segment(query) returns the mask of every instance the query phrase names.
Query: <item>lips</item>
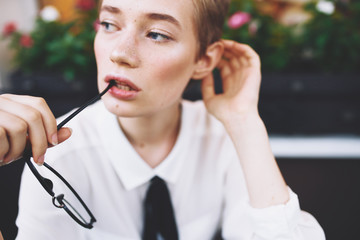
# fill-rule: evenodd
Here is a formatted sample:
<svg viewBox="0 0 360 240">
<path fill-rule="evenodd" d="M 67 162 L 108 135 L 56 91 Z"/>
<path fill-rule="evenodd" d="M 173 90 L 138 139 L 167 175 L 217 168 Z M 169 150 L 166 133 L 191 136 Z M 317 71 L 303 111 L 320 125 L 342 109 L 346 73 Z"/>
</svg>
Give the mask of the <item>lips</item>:
<svg viewBox="0 0 360 240">
<path fill-rule="evenodd" d="M 132 82 L 129 80 L 125 78 L 119 76 L 113 75 L 107 75 L 105 79 L 105 82 L 109 82 L 108 83 L 112 80 L 114 80 L 116 84 L 115 87 L 122 90 L 127 91 L 133 91 L 138 92 L 142 90 Z"/>
<path fill-rule="evenodd" d="M 116 75 L 107 75 L 105 78 L 105 82 L 110 83 L 110 81 L 115 81 L 115 85 L 114 86 L 110 88 L 109 93 L 114 97 L 121 100 L 131 100 L 135 99 L 141 90 L 141 89 L 132 82 L 129 80 L 123 77 Z"/>
</svg>

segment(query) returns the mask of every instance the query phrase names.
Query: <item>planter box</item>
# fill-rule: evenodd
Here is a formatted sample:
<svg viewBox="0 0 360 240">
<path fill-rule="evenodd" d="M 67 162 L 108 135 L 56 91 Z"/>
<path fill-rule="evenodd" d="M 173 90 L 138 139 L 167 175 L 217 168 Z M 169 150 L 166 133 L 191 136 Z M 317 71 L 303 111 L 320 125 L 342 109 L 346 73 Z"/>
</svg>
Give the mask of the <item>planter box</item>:
<svg viewBox="0 0 360 240">
<path fill-rule="evenodd" d="M 260 99 L 259 110 L 270 133 L 277 134 L 303 134 L 308 135 L 331 134 L 360 134 L 360 79 L 355 75 L 309 75 L 303 74 L 285 75 L 265 74 L 263 77 L 262 88 L 260 94 Z"/>
<path fill-rule="evenodd" d="M 63 77 L 56 74 L 48 73 L 36 73 L 28 75 L 20 71 L 16 71 L 10 77 L 10 88 L 2 91 L 9 93 L 20 94 L 43 97 L 47 102 L 56 117 L 57 117 L 66 113 L 74 108 L 79 106 L 97 94 L 98 94 L 96 76 L 92 79 L 85 81 L 78 80 L 72 82 L 66 81 Z"/>
</svg>

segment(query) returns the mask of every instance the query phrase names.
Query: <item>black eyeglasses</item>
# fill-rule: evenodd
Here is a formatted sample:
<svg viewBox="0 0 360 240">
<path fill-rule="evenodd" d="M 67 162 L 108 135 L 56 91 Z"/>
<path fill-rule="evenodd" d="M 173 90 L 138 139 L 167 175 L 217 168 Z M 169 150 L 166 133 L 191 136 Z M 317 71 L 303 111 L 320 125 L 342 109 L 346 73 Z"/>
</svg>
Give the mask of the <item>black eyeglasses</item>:
<svg viewBox="0 0 360 240">
<path fill-rule="evenodd" d="M 74 189 L 59 173 L 48 164 L 44 162 L 43 166 L 44 166 L 48 169 L 64 183 L 67 188 L 70 197 L 65 198 L 65 194 L 60 194 L 56 195 L 53 190 L 54 184 L 50 179 L 44 177 L 39 173 L 34 165 L 30 160 L 32 155 L 31 148 L 29 148 L 24 151 L 23 158 L 29 167 L 32 172 L 44 188 L 52 197 L 52 202 L 55 207 L 64 209 L 69 215 L 72 218 L 79 224 L 84 227 L 89 229 L 93 228 L 93 224 L 96 220 L 92 213 L 76 191 Z M 104 90 L 98 95 L 80 107 L 73 113 L 56 126 L 58 130 L 84 109 L 88 106 L 101 98 L 111 87 L 115 85 L 115 81 L 111 81 L 105 90 Z"/>
</svg>

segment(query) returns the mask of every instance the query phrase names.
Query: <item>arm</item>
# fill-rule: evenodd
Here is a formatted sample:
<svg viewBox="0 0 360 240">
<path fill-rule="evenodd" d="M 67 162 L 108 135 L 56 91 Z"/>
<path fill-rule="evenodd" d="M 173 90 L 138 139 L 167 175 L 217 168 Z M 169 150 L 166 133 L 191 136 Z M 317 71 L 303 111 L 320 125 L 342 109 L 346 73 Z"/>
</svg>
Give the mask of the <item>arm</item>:
<svg viewBox="0 0 360 240">
<path fill-rule="evenodd" d="M 275 160 L 270 147 L 267 131 L 259 115 L 257 105 L 261 78 L 259 57 L 249 46 L 231 41 L 223 40 L 224 50 L 223 59 L 219 62 L 218 67 L 220 71 L 223 83 L 223 94 L 215 94 L 213 80 L 211 74 L 203 79 L 202 86 L 203 100 L 209 112 L 222 122 L 233 142 L 237 152 L 244 174 L 249 194 L 251 205 L 256 208 L 262 208 L 285 203 L 289 200 L 289 195 L 287 187 Z"/>
<path fill-rule="evenodd" d="M 223 58 L 218 65 L 223 82 L 223 94 L 215 94 L 213 79 L 211 74 L 203 79 L 202 86 L 203 100 L 209 112 L 222 122 L 234 145 L 238 156 L 249 196 L 251 207 L 247 207 L 241 202 L 242 194 L 237 189 L 242 180 L 235 165 L 230 167 L 228 175 L 233 181 L 228 181 L 227 200 L 223 235 L 226 239 L 239 239 L 239 234 L 244 234 L 239 232 L 238 224 L 244 223 L 244 210 L 246 216 L 245 225 L 249 223 L 249 239 L 274 239 L 278 239 L 281 235 L 281 239 L 325 239 L 323 231 L 315 219 L 310 214 L 300 211 L 299 202 L 296 195 L 289 190 L 278 167 L 270 147 L 267 131 L 259 115 L 257 107 L 261 78 L 259 57 L 249 46 L 230 41 L 223 40 L 224 50 Z"/>
</svg>

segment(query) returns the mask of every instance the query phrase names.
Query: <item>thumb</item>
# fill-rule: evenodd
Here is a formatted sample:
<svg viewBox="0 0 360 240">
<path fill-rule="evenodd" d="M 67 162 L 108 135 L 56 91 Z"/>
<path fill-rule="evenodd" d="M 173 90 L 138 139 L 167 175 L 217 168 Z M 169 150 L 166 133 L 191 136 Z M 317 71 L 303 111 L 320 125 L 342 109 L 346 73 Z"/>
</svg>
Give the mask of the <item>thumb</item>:
<svg viewBox="0 0 360 240">
<path fill-rule="evenodd" d="M 58 135 L 58 139 L 59 143 L 61 143 L 68 139 L 72 134 L 72 129 L 70 128 L 64 127 L 60 129 L 59 128 L 57 135 Z"/>
<path fill-rule="evenodd" d="M 215 89 L 213 76 L 211 71 L 202 81 L 201 87 L 203 100 L 205 102 L 209 99 L 215 96 Z"/>
</svg>

